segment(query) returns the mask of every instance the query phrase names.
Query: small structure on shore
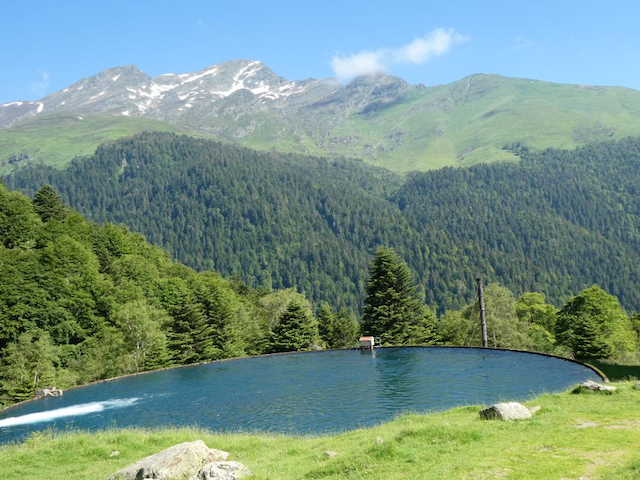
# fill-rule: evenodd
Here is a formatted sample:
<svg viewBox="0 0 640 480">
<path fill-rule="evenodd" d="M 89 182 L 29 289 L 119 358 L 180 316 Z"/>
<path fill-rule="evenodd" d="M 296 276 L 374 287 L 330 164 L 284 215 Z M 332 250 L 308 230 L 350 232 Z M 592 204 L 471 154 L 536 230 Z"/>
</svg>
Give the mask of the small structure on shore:
<svg viewBox="0 0 640 480">
<path fill-rule="evenodd" d="M 35 389 L 34 394 L 34 398 L 39 398 L 51 396 L 56 397 L 62 396 L 63 395 L 63 391 L 54 387 L 50 387 L 46 388 L 41 388 Z"/>
<path fill-rule="evenodd" d="M 359 348 L 363 350 L 373 350 L 375 346 L 376 342 L 376 338 L 372 336 L 362 336 L 359 340 Z M 378 342 L 379 344 L 379 339 Z"/>
</svg>

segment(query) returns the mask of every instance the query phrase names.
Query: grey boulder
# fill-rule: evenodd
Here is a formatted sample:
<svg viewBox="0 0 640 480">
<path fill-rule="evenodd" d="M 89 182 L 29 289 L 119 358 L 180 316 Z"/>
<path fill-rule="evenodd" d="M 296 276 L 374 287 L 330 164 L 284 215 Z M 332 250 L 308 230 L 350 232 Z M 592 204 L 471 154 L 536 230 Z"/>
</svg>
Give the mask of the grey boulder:
<svg viewBox="0 0 640 480">
<path fill-rule="evenodd" d="M 228 456 L 227 452 L 208 448 L 202 440 L 188 442 L 176 445 L 141 460 L 118 471 L 109 477 L 108 480 L 140 480 L 151 479 L 162 480 L 192 478 L 217 478 L 215 477 L 196 477 L 204 466 L 214 462 L 225 461 Z M 234 478 L 232 477 L 219 477 L 223 478 Z"/>
<path fill-rule="evenodd" d="M 498 403 L 480 411 L 479 414 L 481 418 L 487 419 L 510 420 L 527 419 L 532 417 L 531 411 L 523 405 L 517 402 L 510 402 L 506 403 Z"/>
<path fill-rule="evenodd" d="M 603 385 L 596 382 L 591 381 L 587 381 L 583 383 L 580 386 L 584 389 L 592 391 L 607 391 L 612 392 L 618 389 L 616 387 Z"/>
<path fill-rule="evenodd" d="M 248 468 L 241 463 L 233 461 L 221 461 L 208 464 L 203 467 L 196 476 L 193 477 L 189 480 L 233 480 L 242 478 L 251 475 L 252 473 Z"/>
</svg>

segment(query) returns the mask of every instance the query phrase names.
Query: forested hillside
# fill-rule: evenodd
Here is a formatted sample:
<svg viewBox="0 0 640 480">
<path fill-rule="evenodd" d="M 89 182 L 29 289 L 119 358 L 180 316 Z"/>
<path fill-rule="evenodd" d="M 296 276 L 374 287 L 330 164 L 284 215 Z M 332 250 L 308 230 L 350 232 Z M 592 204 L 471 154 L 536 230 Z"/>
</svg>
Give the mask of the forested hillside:
<svg viewBox="0 0 640 480">
<path fill-rule="evenodd" d="M 25 169 L 19 176 L 6 178 L 9 188 L 20 188 L 31 194 L 43 183 L 50 183 L 59 191 L 63 199 L 94 221 L 124 223 L 134 230 L 143 233 L 153 243 L 164 246 L 177 259 L 199 269 L 215 269 L 227 276 L 237 274 L 252 286 L 262 285 L 275 288 L 295 285 L 315 300 L 326 300 L 337 306 L 357 307 L 364 289 L 370 256 L 378 245 L 394 245 L 397 238 L 410 238 L 415 245 L 419 241 L 404 222 L 399 222 L 398 209 L 386 200 L 386 195 L 401 184 L 400 178 L 385 170 L 372 168 L 359 161 L 338 161 L 265 153 L 220 143 L 181 136 L 147 134 L 103 146 L 89 159 L 72 163 L 66 171 L 44 168 Z"/>
<path fill-rule="evenodd" d="M 229 280 L 212 271 L 199 273 L 171 260 L 167 254 L 122 226 L 91 224 L 62 203 L 53 188 L 45 184 L 31 200 L 0 185 L 0 406 L 32 397 L 35 389 L 55 385 L 62 388 L 106 378 L 165 367 L 264 353 L 354 346 L 360 331 L 380 336 L 384 345 L 421 345 L 442 342 L 455 345 L 478 345 L 477 302 L 471 302 L 460 310 L 449 310 L 438 319 L 422 301 L 408 267 L 391 248 L 378 249 L 369 269 L 359 281 L 368 285 L 362 327 L 346 310 L 337 311 L 324 301 L 314 314 L 308 299 L 293 289 L 275 291 L 262 287 L 253 289 L 236 279 Z M 491 347 L 519 348 L 585 358 L 637 359 L 639 316 L 629 317 L 615 297 L 596 286 L 581 291 L 559 310 L 547 303 L 542 293 L 526 293 L 519 298 L 495 282 L 487 287 L 485 297 Z"/>
<path fill-rule="evenodd" d="M 216 271 L 199 273 L 172 260 L 160 248 L 149 245 L 140 235 L 131 233 L 123 226 L 91 224 L 63 205 L 51 187 L 45 186 L 37 192 L 33 201 L 0 185 L 0 405 L 32 397 L 35 388 L 55 385 L 62 388 L 110 377 L 168 366 L 269 352 L 352 345 L 358 332 L 355 320 L 345 314 L 337 315 L 325 306 L 319 326 L 307 299 L 293 290 L 272 291 L 267 289 L 254 290 L 237 281 L 224 280 Z M 332 336 L 323 335 L 329 325 Z"/>
<path fill-rule="evenodd" d="M 518 164 L 479 165 L 465 169 L 448 169 L 410 175 L 405 183 L 395 175 L 357 161 L 261 153 L 230 145 L 167 134 L 143 134 L 100 147 L 94 156 L 73 162 L 66 171 L 28 167 L 5 179 L 7 185 L 31 194 L 45 182 L 54 185 L 64 200 L 94 221 L 124 222 L 189 265 L 199 269 L 214 268 L 227 276 L 235 274 L 252 286 L 263 285 L 275 288 L 296 286 L 314 300 L 327 300 L 337 308 L 359 309 L 363 300 L 368 263 L 378 245 L 393 246 L 410 265 L 428 303 L 439 311 L 461 306 L 473 298 L 476 275 L 500 282 L 518 294 L 534 290 L 545 294 L 550 302 L 560 306 L 571 295 L 595 283 L 617 296 L 630 311 L 640 309 L 640 202 L 640 139 L 630 139 L 585 147 L 573 151 L 549 150 L 534 155 L 518 149 L 523 158 Z"/>
<path fill-rule="evenodd" d="M 439 171 L 413 174 L 392 200 L 401 209 L 403 217 L 419 235 L 428 248 L 435 267 L 428 265 L 425 281 L 429 298 L 449 306 L 456 300 L 456 285 L 471 288 L 476 271 L 491 279 L 497 279 L 517 292 L 542 291 L 557 304 L 560 299 L 595 282 L 620 298 L 628 308 L 640 309 L 640 292 L 636 287 L 640 279 L 640 138 L 631 138 L 616 142 L 607 142 L 570 151 L 552 149 L 537 153 L 526 153 L 519 164 L 479 165 L 466 169 L 447 168 Z"/>
</svg>

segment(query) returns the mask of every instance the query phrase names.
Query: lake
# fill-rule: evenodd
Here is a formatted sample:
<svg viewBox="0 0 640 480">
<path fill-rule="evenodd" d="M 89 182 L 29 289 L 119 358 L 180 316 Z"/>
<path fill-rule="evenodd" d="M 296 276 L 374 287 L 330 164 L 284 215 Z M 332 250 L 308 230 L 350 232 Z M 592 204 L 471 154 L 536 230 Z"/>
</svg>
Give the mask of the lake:
<svg viewBox="0 0 640 480">
<path fill-rule="evenodd" d="M 546 392 L 559 392 L 586 380 L 602 381 L 599 375 L 586 366 L 557 358 L 534 354 L 482 349 L 433 347 L 429 348 L 384 348 L 371 351 L 346 350 L 289 354 L 239 359 L 148 373 L 66 391 L 62 397 L 40 399 L 0 412 L 0 443 L 21 440 L 32 432 L 47 428 L 92 430 L 109 427 L 167 427 L 198 426 L 217 431 L 270 432 L 304 434 L 328 433 L 364 427 L 390 420 L 402 412 L 428 412 L 464 405 L 484 405 L 503 400 L 524 400 Z"/>
</svg>

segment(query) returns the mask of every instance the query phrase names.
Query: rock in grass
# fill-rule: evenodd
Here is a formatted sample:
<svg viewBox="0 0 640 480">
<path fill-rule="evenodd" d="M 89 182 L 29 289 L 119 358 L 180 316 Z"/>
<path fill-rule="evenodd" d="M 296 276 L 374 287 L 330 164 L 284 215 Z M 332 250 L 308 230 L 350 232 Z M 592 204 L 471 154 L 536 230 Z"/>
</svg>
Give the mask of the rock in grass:
<svg viewBox="0 0 640 480">
<path fill-rule="evenodd" d="M 145 458 L 111 475 L 107 480 L 132 480 L 155 479 L 195 478 L 204 466 L 213 462 L 225 461 L 229 454 L 223 451 L 208 448 L 202 440 L 188 442 L 176 445 L 151 456 Z M 205 478 L 218 478 L 216 477 L 201 477 Z"/>
<path fill-rule="evenodd" d="M 242 478 L 251 475 L 252 473 L 248 468 L 241 463 L 233 461 L 221 461 L 208 464 L 201 469 L 196 476 L 191 478 L 190 480 L 233 480 Z"/>
<path fill-rule="evenodd" d="M 591 391 L 603 391 L 612 392 L 616 390 L 617 390 L 617 388 L 612 386 L 607 386 L 591 381 L 586 381 L 579 386 L 583 389 L 585 389 Z"/>
<path fill-rule="evenodd" d="M 324 454 L 326 457 L 331 458 L 335 457 L 339 454 L 337 452 L 333 451 L 325 451 Z"/>
<path fill-rule="evenodd" d="M 635 388 L 639 390 L 640 390 L 640 381 L 636 384 Z"/>
<path fill-rule="evenodd" d="M 495 404 L 479 412 L 480 417 L 486 419 L 511 420 L 526 419 L 531 418 L 532 414 L 528 408 L 517 402 L 510 402 L 506 403 L 501 403 Z"/>
</svg>

